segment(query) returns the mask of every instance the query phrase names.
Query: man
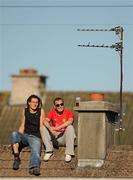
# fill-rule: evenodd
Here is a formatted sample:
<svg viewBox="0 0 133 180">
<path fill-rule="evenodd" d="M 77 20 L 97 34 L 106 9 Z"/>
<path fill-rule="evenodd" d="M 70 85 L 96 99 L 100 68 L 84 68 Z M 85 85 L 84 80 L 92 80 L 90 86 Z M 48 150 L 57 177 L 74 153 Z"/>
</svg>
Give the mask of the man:
<svg viewBox="0 0 133 180">
<path fill-rule="evenodd" d="M 20 127 L 19 127 L 18 131 L 13 132 L 11 138 L 11 143 L 13 151 L 14 157 L 13 169 L 16 170 L 18 170 L 20 166 L 21 162 L 20 157 L 20 151 L 21 145 L 27 146 L 28 145 L 30 149 L 31 154 L 30 158 L 29 167 L 29 173 L 35 175 L 40 175 L 40 167 L 41 161 L 40 157 L 41 151 L 41 145 L 42 147 L 40 131 L 41 126 L 43 126 L 43 122 L 45 117 L 44 110 L 40 107 L 42 107 L 42 103 L 40 98 L 39 97 L 35 95 L 31 95 L 27 100 L 27 106 L 25 109 L 22 114 L 21 123 Z"/>
<path fill-rule="evenodd" d="M 53 147 L 54 149 L 53 143 L 57 145 L 57 141 L 60 144 L 65 144 L 66 146 L 65 155 L 66 153 L 65 160 L 66 162 L 70 162 L 72 157 L 73 155 L 74 157 L 74 145 L 75 133 L 72 123 L 73 125 L 74 116 L 73 112 L 65 108 L 64 107 L 64 101 L 62 98 L 58 97 L 56 98 L 55 98 L 53 102 L 54 106 L 55 107 L 51 110 L 49 112 L 44 122 L 45 127 L 42 127 L 41 132 L 42 139 L 46 149 L 44 157 L 44 161 L 48 161 L 49 159 L 53 154 Z"/>
</svg>

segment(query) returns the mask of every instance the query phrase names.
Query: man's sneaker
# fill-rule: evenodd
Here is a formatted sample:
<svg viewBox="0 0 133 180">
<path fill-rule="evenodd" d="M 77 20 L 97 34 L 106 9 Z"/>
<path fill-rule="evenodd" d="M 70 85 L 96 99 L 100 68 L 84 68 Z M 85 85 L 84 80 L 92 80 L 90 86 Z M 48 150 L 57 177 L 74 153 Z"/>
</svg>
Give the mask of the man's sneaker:
<svg viewBox="0 0 133 180">
<path fill-rule="evenodd" d="M 68 153 L 65 157 L 65 162 L 67 162 L 67 163 L 71 161 L 72 158 L 70 154 L 69 156 Z"/>
<path fill-rule="evenodd" d="M 41 175 L 40 174 L 40 168 L 38 167 L 34 167 L 29 169 L 29 174 L 37 176 Z"/>
<path fill-rule="evenodd" d="M 45 153 L 44 158 L 43 156 L 44 161 L 48 161 L 53 154 L 54 153 L 47 153 L 49 152 Z"/>
<path fill-rule="evenodd" d="M 13 168 L 14 170 L 18 170 L 21 163 L 20 158 L 16 158 L 14 159 Z"/>
</svg>

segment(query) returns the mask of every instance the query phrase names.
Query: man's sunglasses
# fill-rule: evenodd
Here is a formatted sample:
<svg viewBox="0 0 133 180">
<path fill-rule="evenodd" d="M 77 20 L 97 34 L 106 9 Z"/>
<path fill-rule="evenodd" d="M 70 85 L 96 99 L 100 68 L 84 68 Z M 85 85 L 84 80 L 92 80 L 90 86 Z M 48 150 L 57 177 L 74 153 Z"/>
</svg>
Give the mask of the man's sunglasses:
<svg viewBox="0 0 133 180">
<path fill-rule="evenodd" d="M 62 104 L 56 104 L 55 106 L 57 107 L 64 106 L 64 103 L 60 103 Z"/>
</svg>

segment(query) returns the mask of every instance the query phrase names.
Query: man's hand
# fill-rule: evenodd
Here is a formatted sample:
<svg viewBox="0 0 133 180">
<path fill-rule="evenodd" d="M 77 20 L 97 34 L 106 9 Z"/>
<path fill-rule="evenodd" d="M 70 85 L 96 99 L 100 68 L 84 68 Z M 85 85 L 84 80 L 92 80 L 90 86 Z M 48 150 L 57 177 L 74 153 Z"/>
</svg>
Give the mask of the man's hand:
<svg viewBox="0 0 133 180">
<path fill-rule="evenodd" d="M 50 129 L 49 129 L 52 134 L 56 137 L 62 132 L 57 131 L 56 128 L 56 127 L 51 126 Z"/>
<path fill-rule="evenodd" d="M 52 127 L 52 130 L 55 131 L 59 131 L 61 128 L 58 126 L 54 127 Z"/>
</svg>

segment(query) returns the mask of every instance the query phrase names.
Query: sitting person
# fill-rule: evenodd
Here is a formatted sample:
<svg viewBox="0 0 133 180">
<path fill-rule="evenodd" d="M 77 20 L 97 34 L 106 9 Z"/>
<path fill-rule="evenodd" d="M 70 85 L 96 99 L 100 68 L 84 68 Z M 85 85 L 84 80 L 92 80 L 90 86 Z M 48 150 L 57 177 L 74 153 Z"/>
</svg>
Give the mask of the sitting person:
<svg viewBox="0 0 133 180">
<path fill-rule="evenodd" d="M 41 160 L 40 156 L 41 152 L 42 140 L 41 142 L 40 128 L 43 124 L 44 118 L 45 118 L 44 111 L 41 107 L 42 105 L 41 99 L 37 96 L 35 95 L 31 95 L 27 100 L 27 108 L 23 111 L 21 120 L 21 124 L 18 130 L 13 132 L 11 138 L 11 143 L 14 156 L 14 160 L 13 167 L 14 170 L 18 170 L 20 166 L 21 162 L 20 157 L 20 153 L 21 145 L 30 147 L 31 157 L 30 155 L 29 169 L 29 173 L 35 175 L 39 175 L 40 173 L 40 168 Z"/>
<path fill-rule="evenodd" d="M 58 143 L 66 145 L 65 155 L 66 153 L 65 160 L 66 162 L 70 162 L 72 157 L 73 155 L 74 157 L 74 145 L 75 133 L 73 125 L 72 125 L 74 120 L 74 116 L 73 112 L 69 110 L 64 107 L 64 101 L 62 98 L 58 97 L 53 100 L 54 108 L 48 112 L 48 114 L 44 122 L 44 126 L 42 127 L 41 128 L 41 133 L 42 139 L 46 149 L 44 157 L 44 161 L 48 161 L 51 156 L 53 155 L 53 151 L 54 145 L 58 146 Z"/>
</svg>

